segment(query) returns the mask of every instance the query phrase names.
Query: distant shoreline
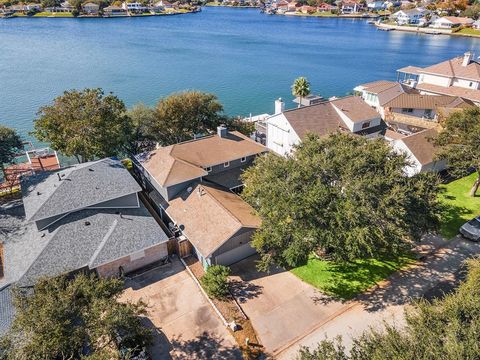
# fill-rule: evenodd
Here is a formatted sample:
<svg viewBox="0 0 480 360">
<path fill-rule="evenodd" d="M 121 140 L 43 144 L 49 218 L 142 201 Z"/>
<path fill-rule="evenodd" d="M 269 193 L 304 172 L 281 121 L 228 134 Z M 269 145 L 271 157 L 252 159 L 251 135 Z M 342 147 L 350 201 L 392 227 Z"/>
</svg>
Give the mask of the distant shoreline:
<svg viewBox="0 0 480 360">
<path fill-rule="evenodd" d="M 172 12 L 161 13 L 155 14 L 147 13 L 143 14 L 123 15 L 106 16 L 98 15 L 80 15 L 75 17 L 70 13 L 64 13 L 60 12 L 54 13 L 40 13 L 33 15 L 19 14 L 15 14 L 8 16 L 0 16 L 0 19 L 12 19 L 17 18 L 21 19 L 26 18 L 32 19 L 36 18 L 43 19 L 48 18 L 71 19 L 106 19 L 129 18 L 141 18 L 145 17 L 166 16 L 170 16 L 190 14 L 201 12 L 201 9 L 197 9 L 195 10 L 191 10 Z"/>
<path fill-rule="evenodd" d="M 456 36 L 476 38 L 480 38 L 480 31 L 475 29 L 467 28 L 461 29 L 458 31 L 453 31 L 449 29 L 441 29 L 425 27 L 417 27 L 411 26 L 397 25 L 385 24 L 381 23 L 379 24 L 374 24 L 379 30 L 390 31 L 400 31 L 414 33 L 419 33 L 429 35 L 439 35 Z"/>
</svg>

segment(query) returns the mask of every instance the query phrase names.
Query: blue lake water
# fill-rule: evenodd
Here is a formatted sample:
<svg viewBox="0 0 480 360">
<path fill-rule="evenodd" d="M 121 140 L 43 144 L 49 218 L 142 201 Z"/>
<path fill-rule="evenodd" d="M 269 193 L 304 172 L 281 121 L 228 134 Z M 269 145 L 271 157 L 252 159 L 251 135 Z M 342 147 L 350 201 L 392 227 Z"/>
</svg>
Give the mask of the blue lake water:
<svg viewBox="0 0 480 360">
<path fill-rule="evenodd" d="M 294 78 L 305 75 L 310 80 L 313 92 L 326 96 L 343 95 L 359 83 L 379 79 L 395 79 L 395 70 L 406 65 L 422 66 L 441 61 L 470 50 L 480 50 L 480 40 L 476 39 L 378 31 L 363 20 L 275 16 L 263 15 L 256 9 L 206 8 L 201 13 L 177 16 L 111 19 L 18 19 L 0 20 L 0 123 L 15 127 L 26 136 L 31 129 L 36 110 L 67 89 L 90 87 L 99 87 L 115 93 L 130 106 L 138 102 L 154 104 L 158 98 L 183 89 L 196 89 L 216 93 L 230 115 L 272 112 L 274 98 L 282 97 L 290 101 L 290 86 Z"/>
</svg>

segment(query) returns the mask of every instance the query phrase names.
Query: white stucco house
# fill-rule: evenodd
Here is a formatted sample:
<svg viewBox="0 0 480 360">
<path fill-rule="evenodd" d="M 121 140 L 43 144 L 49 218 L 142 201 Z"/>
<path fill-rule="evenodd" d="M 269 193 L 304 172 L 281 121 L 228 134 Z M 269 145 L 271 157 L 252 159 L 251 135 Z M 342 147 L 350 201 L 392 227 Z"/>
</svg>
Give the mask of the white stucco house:
<svg viewBox="0 0 480 360">
<path fill-rule="evenodd" d="M 466 17 L 461 17 L 447 16 L 445 17 L 440 17 L 436 19 L 431 22 L 430 27 L 442 29 L 450 29 L 461 26 L 465 26 L 470 27 L 474 24 L 474 20 L 470 18 Z"/>
<path fill-rule="evenodd" d="M 291 153 L 294 145 L 298 144 L 305 135 L 309 132 L 315 133 L 323 136 L 340 131 L 352 133 L 369 137 L 376 137 L 384 130 L 385 125 L 380 116 L 372 107 L 367 104 L 358 96 L 350 96 L 342 98 L 325 101 L 318 104 L 289 110 L 285 110 L 282 99 L 277 100 L 275 104 L 275 114 L 270 117 L 266 120 L 267 134 L 267 138 L 266 143 L 268 148 L 281 155 L 285 155 Z"/>
<path fill-rule="evenodd" d="M 404 136 L 397 134 L 393 140 L 392 138 L 390 143 L 393 149 L 398 153 L 406 154 L 409 161 L 410 165 L 405 168 L 405 174 L 408 176 L 413 176 L 422 172 L 433 171 L 438 172 L 444 170 L 446 167 L 446 162 L 443 160 L 437 160 L 435 156 L 437 149 L 432 142 L 431 139 L 435 137 L 437 133 L 435 129 L 428 129 L 406 136 Z"/>
</svg>

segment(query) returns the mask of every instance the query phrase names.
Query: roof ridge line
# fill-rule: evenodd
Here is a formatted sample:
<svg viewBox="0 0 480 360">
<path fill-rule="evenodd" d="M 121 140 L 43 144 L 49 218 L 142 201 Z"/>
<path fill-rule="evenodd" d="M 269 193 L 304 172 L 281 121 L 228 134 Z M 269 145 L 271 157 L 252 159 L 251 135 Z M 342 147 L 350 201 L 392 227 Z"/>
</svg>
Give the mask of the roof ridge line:
<svg viewBox="0 0 480 360">
<path fill-rule="evenodd" d="M 209 194 L 208 190 L 205 190 L 208 195 L 218 204 L 231 216 L 234 220 L 242 226 L 244 226 L 243 225 L 240 220 L 218 200 L 210 193 Z M 237 195 L 232 192 L 232 194 L 235 196 L 239 196 Z M 202 185 L 202 183 L 198 183 L 200 184 L 201 187 Z M 208 184 L 207 187 L 208 189 Z"/>
<path fill-rule="evenodd" d="M 116 227 L 118 223 L 118 219 L 114 219 L 113 223 L 112 224 L 107 232 L 104 236 L 101 242 L 95 251 L 90 260 L 88 264 L 89 268 L 91 268 L 91 266 L 94 262 L 110 237 Z"/>
</svg>

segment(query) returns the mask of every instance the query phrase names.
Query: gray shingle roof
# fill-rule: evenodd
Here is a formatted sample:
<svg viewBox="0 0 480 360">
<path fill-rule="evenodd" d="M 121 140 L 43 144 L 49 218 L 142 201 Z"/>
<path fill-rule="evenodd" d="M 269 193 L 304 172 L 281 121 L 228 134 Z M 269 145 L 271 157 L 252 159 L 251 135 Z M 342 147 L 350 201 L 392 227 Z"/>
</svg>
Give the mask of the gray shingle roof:
<svg viewBox="0 0 480 360">
<path fill-rule="evenodd" d="M 39 277 L 57 275 L 88 267 L 92 269 L 98 266 L 139 251 L 167 241 L 168 237 L 162 230 L 142 203 L 139 209 L 86 209 L 70 214 L 48 228 L 51 235 L 49 242 L 27 270 L 18 282 L 20 286 L 32 285 Z"/>
<path fill-rule="evenodd" d="M 0 288 L 0 336 L 4 335 L 9 329 L 15 315 L 15 311 L 13 303 L 12 295 L 11 291 L 11 287 L 12 286 L 8 285 Z"/>
<path fill-rule="evenodd" d="M 45 173 L 29 177 L 22 180 L 22 190 L 27 220 L 39 220 L 81 209 L 96 204 L 140 191 L 140 187 L 124 167 L 119 160 L 108 159 L 81 164 L 53 173 Z"/>
</svg>

